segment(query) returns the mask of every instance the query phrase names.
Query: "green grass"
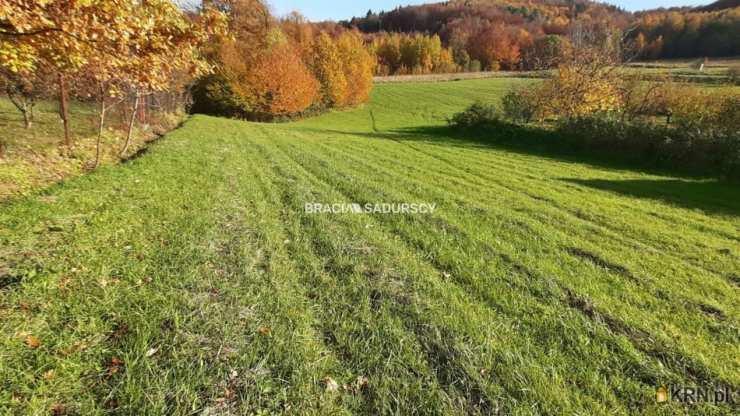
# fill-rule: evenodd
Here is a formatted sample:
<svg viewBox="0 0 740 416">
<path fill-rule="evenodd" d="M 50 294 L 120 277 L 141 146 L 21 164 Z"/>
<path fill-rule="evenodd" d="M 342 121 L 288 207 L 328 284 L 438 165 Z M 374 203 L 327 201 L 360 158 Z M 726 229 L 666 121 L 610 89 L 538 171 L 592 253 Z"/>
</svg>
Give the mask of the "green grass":
<svg viewBox="0 0 740 416">
<path fill-rule="evenodd" d="M 445 119 L 477 98 L 492 101 L 521 80 L 495 79 L 457 82 L 380 85 L 366 107 L 289 124 L 267 125 L 196 116 L 134 161 L 61 183 L 45 191 L 0 206 L 0 409 L 7 414 L 46 414 L 52 409 L 81 414 L 498 414 L 684 414 L 687 410 L 677 403 L 657 405 L 654 388 L 661 384 L 740 387 L 740 189 L 712 181 L 651 173 L 603 161 L 564 159 L 532 149 L 500 145 L 494 140 L 460 138 L 443 128 Z M 306 214 L 303 204 L 313 202 L 436 202 L 437 210 L 431 215 Z M 731 414 L 737 407 L 696 404 L 687 409 L 690 414 Z M 325 390 L 325 376 L 339 383 L 338 391 Z M 28 345 L 29 335 L 41 341 L 36 349 Z"/>
</svg>

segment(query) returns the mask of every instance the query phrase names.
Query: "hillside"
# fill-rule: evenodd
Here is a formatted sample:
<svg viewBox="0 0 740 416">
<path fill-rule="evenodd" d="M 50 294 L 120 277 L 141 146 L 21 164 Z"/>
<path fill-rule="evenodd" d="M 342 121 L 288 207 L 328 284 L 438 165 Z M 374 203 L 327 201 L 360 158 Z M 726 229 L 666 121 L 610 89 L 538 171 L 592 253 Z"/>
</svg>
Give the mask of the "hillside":
<svg viewBox="0 0 740 416">
<path fill-rule="evenodd" d="M 632 14 L 608 4 L 586 1 L 536 0 L 477 0 L 473 1 L 454 1 L 402 7 L 390 11 L 370 12 L 364 17 L 357 17 L 343 23 L 369 34 L 384 32 L 414 33 L 419 32 L 439 35 L 444 45 L 452 47 L 456 57 L 464 50 L 468 55 L 478 46 L 470 44 L 485 30 L 498 30 L 498 36 L 481 36 L 490 44 L 499 39 L 521 51 L 521 57 L 538 52 L 538 40 L 551 36 L 564 37 L 576 26 L 623 29 L 631 28 L 630 37 L 640 49 L 642 59 L 740 56 L 740 8 L 735 0 L 722 0 L 705 7 L 648 10 Z"/>
<path fill-rule="evenodd" d="M 366 106 L 293 123 L 266 125 L 197 115 L 153 146 L 149 152 L 125 165 L 103 169 L 0 206 L 0 408 L 6 414 L 445 414 L 589 415 L 685 414 L 679 402 L 655 403 L 656 386 L 663 384 L 740 387 L 738 285 L 740 281 L 740 196 L 738 188 L 713 181 L 666 176 L 596 159 L 576 159 L 506 142 L 507 132 L 462 136 L 445 127 L 445 119 L 477 99 L 494 101 L 511 88 L 532 80 L 498 79 L 455 82 L 378 85 Z M 306 203 L 435 203 L 435 211 L 423 215 L 311 214 Z M 692 414 L 732 414 L 737 408 L 703 402 L 691 405 Z"/>
<path fill-rule="evenodd" d="M 730 9 L 740 7 L 740 0 L 718 0 L 708 5 L 695 8 L 700 11 L 715 11 L 719 10 Z"/>
</svg>

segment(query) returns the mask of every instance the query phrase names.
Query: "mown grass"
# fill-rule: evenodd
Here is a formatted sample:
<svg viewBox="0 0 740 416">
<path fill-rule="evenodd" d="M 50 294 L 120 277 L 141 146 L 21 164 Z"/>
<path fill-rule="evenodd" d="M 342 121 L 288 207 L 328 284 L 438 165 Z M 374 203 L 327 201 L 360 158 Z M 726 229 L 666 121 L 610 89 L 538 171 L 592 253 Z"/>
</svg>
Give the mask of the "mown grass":
<svg viewBox="0 0 740 416">
<path fill-rule="evenodd" d="M 656 404 L 655 387 L 662 384 L 740 387 L 739 283 L 740 279 L 740 190 L 711 180 L 655 174 L 602 160 L 568 160 L 541 150 L 508 145 L 494 137 L 458 137 L 444 126 L 446 118 L 476 99 L 493 100 L 522 80 L 496 79 L 458 82 L 380 85 L 366 107 L 289 124 L 267 125 L 196 116 L 137 160 L 56 185 L 46 191 L 0 206 L 0 408 L 7 414 L 77 413 L 82 414 L 359 414 L 732 414 L 734 406 Z M 305 203 L 432 202 L 438 207 L 431 215 L 306 214 Z M 326 376 L 339 383 L 336 392 L 326 388 Z"/>
</svg>

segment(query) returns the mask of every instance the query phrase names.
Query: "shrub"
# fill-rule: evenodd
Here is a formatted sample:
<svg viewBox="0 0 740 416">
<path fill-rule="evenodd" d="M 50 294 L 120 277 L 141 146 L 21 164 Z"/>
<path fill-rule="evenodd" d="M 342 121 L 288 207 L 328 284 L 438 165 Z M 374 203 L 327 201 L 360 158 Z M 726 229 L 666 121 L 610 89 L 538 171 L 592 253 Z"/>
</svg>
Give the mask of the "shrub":
<svg viewBox="0 0 740 416">
<path fill-rule="evenodd" d="M 515 122 L 528 123 L 532 120 L 536 112 L 537 106 L 533 90 L 529 89 L 523 89 L 519 90 L 513 90 L 507 93 L 502 99 L 502 108 L 505 116 L 509 119 Z"/>
<path fill-rule="evenodd" d="M 716 126 L 721 127 L 731 134 L 737 134 L 740 129 L 740 95 L 734 94 L 728 94 L 721 103 L 716 118 Z"/>
<path fill-rule="evenodd" d="M 232 117 L 243 118 L 247 116 L 252 110 L 249 104 L 234 93 L 228 80 L 225 76 L 218 74 L 214 74 L 199 78 L 191 88 L 192 104 L 189 110 L 192 113 L 199 113 L 213 115 L 220 115 Z"/>
<path fill-rule="evenodd" d="M 664 167 L 697 172 L 717 173 L 727 178 L 740 179 L 740 132 L 736 129 L 715 129 L 709 130 L 681 125 L 659 125 L 643 121 L 626 122 L 612 116 L 604 115 L 593 116 L 570 119 L 561 119 L 555 132 L 562 141 L 582 149 L 612 155 L 620 155 L 633 159 L 641 160 Z"/>
<path fill-rule="evenodd" d="M 496 113 L 496 108 L 492 105 L 479 102 L 475 102 L 462 112 L 456 114 L 449 120 L 449 124 L 456 127 L 465 128 L 478 127 L 498 121 Z"/>
</svg>

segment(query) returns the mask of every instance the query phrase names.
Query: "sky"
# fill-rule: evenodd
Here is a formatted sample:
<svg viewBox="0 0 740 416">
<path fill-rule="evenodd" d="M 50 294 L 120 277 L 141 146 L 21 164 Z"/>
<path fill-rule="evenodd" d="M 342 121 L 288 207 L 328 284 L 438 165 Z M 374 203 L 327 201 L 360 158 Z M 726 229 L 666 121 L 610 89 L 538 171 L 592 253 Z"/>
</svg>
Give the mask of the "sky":
<svg viewBox="0 0 740 416">
<path fill-rule="evenodd" d="M 391 10 L 398 6 L 413 4 L 434 3 L 443 0 L 267 0 L 275 14 L 280 16 L 296 10 L 312 21 L 327 20 L 341 20 L 356 16 L 364 16 L 370 8 L 374 11 Z M 634 11 L 662 7 L 685 6 L 692 6 L 708 4 L 714 0 L 611 0 L 605 2 L 617 5 L 629 11 Z"/>
</svg>

